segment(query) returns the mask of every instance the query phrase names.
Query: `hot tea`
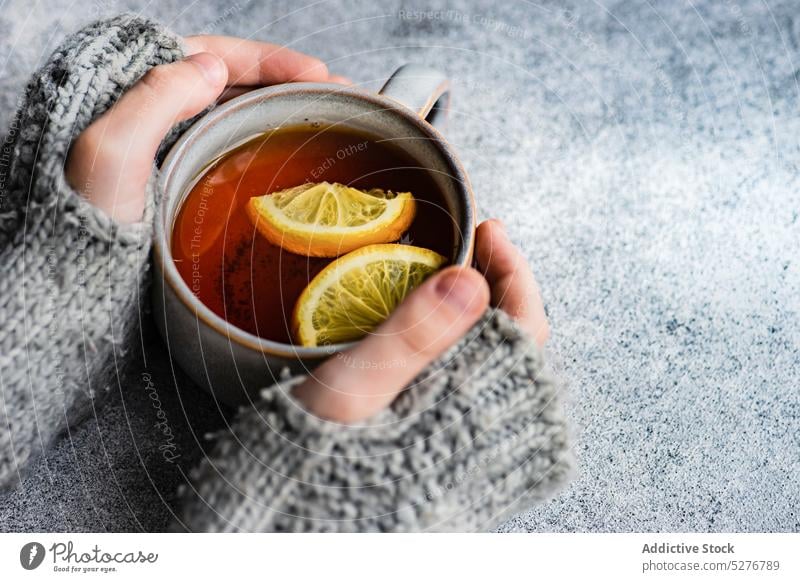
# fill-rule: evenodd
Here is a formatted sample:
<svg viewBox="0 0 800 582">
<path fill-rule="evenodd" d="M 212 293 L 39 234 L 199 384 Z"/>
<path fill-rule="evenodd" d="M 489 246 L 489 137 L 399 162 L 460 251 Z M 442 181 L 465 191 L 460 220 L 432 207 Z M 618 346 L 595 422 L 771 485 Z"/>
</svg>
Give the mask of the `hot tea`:
<svg viewBox="0 0 800 582">
<path fill-rule="evenodd" d="M 309 125 L 280 128 L 256 137 L 227 153 L 210 165 L 189 191 L 174 224 L 171 249 L 177 269 L 193 293 L 210 309 L 233 325 L 266 339 L 286 343 L 292 343 L 291 325 L 292 311 L 298 298 L 309 283 L 332 259 L 294 254 L 270 243 L 259 233 L 247 214 L 246 205 L 251 198 L 312 182 L 339 183 L 365 190 L 376 188 L 398 192 L 411 192 L 417 201 L 414 220 L 399 242 L 429 249 L 449 258 L 453 257 L 456 229 L 442 195 L 428 170 L 391 142 L 349 128 Z"/>
</svg>

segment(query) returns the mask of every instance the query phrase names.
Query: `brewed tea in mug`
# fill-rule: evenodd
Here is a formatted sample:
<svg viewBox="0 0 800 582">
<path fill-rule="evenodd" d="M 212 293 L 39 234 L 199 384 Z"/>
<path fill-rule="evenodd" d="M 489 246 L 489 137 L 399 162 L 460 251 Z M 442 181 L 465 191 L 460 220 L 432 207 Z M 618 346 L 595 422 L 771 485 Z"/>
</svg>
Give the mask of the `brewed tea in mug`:
<svg viewBox="0 0 800 582">
<path fill-rule="evenodd" d="M 452 260 L 457 229 L 430 171 L 390 141 L 342 126 L 310 124 L 278 128 L 255 137 L 228 152 L 212 163 L 191 186 L 176 217 L 172 234 L 171 251 L 177 270 L 194 295 L 214 312 L 232 325 L 265 339 L 292 344 L 291 327 L 292 310 L 299 296 L 314 276 L 334 259 L 309 257 L 291 253 L 266 241 L 258 232 L 248 216 L 245 207 L 250 198 L 311 182 L 337 182 L 364 190 L 375 188 L 397 192 L 411 192 L 417 200 L 417 211 L 413 222 L 399 242 L 428 248 Z"/>
</svg>

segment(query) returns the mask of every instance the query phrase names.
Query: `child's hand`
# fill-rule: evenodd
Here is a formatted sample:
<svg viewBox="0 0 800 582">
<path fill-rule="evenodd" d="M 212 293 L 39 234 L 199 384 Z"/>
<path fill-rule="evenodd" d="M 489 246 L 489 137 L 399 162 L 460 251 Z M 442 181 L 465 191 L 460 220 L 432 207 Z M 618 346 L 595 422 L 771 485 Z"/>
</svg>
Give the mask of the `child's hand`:
<svg viewBox="0 0 800 582">
<path fill-rule="evenodd" d="M 458 341 L 481 316 L 490 302 L 508 313 L 542 347 L 549 335 L 549 328 L 536 281 L 523 256 L 509 240 L 501 223 L 495 220 L 483 222 L 477 229 L 476 256 L 481 272 L 470 268 L 450 267 L 435 275 L 414 291 L 376 331 L 353 348 L 330 359 L 314 370 L 308 380 L 295 388 L 294 394 L 316 416 L 342 422 L 357 422 L 370 417 L 389 405 L 395 398 L 425 367 Z"/>
<path fill-rule="evenodd" d="M 328 82 L 348 82 L 341 77 L 329 75 L 326 65 L 320 60 L 276 45 L 227 37 L 197 36 L 186 39 L 190 55 L 185 60 L 153 68 L 110 109 L 91 124 L 76 140 L 71 149 L 66 169 L 66 177 L 71 186 L 94 205 L 120 223 L 134 223 L 142 219 L 145 202 L 145 189 L 159 145 L 172 126 L 197 114 L 220 97 L 228 98 L 259 86 L 295 81 Z"/>
</svg>

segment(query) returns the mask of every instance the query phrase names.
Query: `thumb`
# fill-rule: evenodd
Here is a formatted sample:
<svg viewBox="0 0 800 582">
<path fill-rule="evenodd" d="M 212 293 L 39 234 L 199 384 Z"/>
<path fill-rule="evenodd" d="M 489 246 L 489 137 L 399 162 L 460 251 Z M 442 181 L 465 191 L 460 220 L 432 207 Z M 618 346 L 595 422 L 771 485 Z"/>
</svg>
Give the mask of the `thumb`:
<svg viewBox="0 0 800 582">
<path fill-rule="evenodd" d="M 294 395 L 316 416 L 342 422 L 355 422 L 366 419 L 389 405 L 402 390 L 429 364 L 459 340 L 479 318 L 489 304 L 489 290 L 485 279 L 472 268 L 451 267 L 433 276 L 413 292 L 376 331 L 354 347 L 330 359 L 317 368 L 305 382 L 295 388 Z"/>
<path fill-rule="evenodd" d="M 135 222 L 141 219 L 144 208 L 144 192 L 159 145 L 172 126 L 199 113 L 220 95 L 227 81 L 227 68 L 221 59 L 209 53 L 198 53 L 182 61 L 155 67 L 149 71 L 108 110 L 90 125 L 73 144 L 67 164 L 67 178 L 71 186 L 83 194 L 92 203 L 120 222 Z"/>
</svg>

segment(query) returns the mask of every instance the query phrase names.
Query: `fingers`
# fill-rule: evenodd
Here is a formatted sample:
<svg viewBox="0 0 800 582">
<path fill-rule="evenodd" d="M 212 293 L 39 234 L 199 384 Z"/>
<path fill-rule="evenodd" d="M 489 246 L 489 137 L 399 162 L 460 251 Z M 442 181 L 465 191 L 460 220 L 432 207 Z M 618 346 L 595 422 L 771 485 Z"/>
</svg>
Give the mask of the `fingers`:
<svg viewBox="0 0 800 582">
<path fill-rule="evenodd" d="M 223 61 L 211 53 L 198 53 L 182 61 L 155 67 L 122 96 L 116 104 L 88 127 L 73 144 L 67 164 L 67 178 L 72 187 L 81 192 L 95 205 L 119 222 L 128 223 L 141 220 L 144 207 L 144 191 L 159 144 L 173 125 L 199 113 L 219 96 L 226 84 L 228 73 Z"/>
<path fill-rule="evenodd" d="M 135 85 L 121 97 L 117 104 L 103 118 L 106 138 L 121 138 L 135 131 L 136 143 L 140 149 L 147 146 L 154 155 L 160 142 L 172 126 L 197 114 L 217 98 L 226 84 L 227 72 L 225 65 L 218 57 L 209 53 L 198 53 L 182 61 L 153 68 Z"/>
<path fill-rule="evenodd" d="M 190 55 L 183 61 L 153 68 L 110 109 L 81 134 L 71 148 L 66 170 L 67 181 L 92 203 L 118 222 L 129 223 L 141 220 L 145 203 L 144 194 L 152 163 L 160 143 L 173 124 L 194 116 L 219 98 L 228 83 L 250 86 L 297 81 L 331 82 L 348 84 L 350 80 L 339 76 L 330 76 L 326 65 L 320 60 L 286 48 L 259 42 L 218 36 L 198 36 L 186 39 Z M 248 90 L 233 86 L 223 97 L 228 99 Z"/>
<path fill-rule="evenodd" d="M 374 333 L 351 349 L 330 359 L 317 368 L 309 379 L 295 389 L 294 394 L 311 412 L 320 417 L 348 423 L 366 419 L 389 405 L 400 392 L 429 364 L 459 340 L 479 318 L 489 304 L 489 290 L 485 280 L 477 271 L 468 268 L 450 267 L 432 277 L 412 293 Z"/>
<path fill-rule="evenodd" d="M 225 62 L 229 71 L 229 84 L 254 86 L 275 84 L 293 81 L 327 82 L 329 78 L 327 66 L 321 60 L 290 49 L 273 44 L 230 37 L 208 35 L 185 38 L 190 54 L 203 51 L 215 54 Z"/>
<path fill-rule="evenodd" d="M 525 258 L 509 239 L 501 222 L 497 220 L 489 220 L 480 224 L 477 230 L 475 253 L 479 265 L 490 286 L 492 303 L 516 319 L 518 324 L 542 347 L 549 336 L 549 328 L 537 282 Z"/>
<path fill-rule="evenodd" d="M 217 101 L 219 103 L 224 103 L 234 98 L 254 90 L 258 87 L 252 86 L 237 85 L 227 87 Z M 326 82 L 349 86 L 354 83 L 349 78 L 338 75 L 330 75 Z"/>
</svg>

